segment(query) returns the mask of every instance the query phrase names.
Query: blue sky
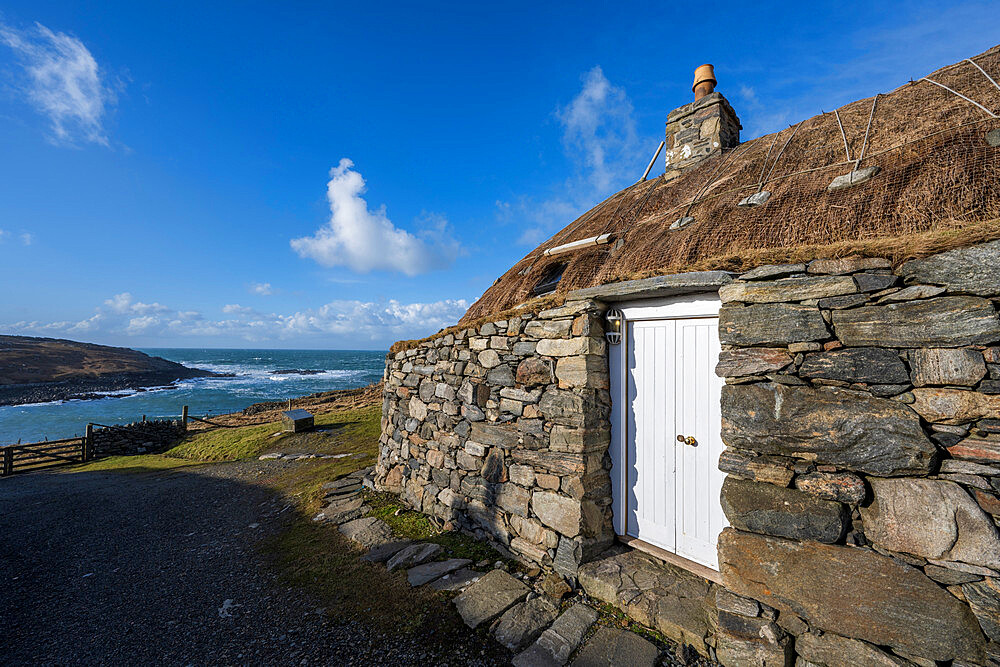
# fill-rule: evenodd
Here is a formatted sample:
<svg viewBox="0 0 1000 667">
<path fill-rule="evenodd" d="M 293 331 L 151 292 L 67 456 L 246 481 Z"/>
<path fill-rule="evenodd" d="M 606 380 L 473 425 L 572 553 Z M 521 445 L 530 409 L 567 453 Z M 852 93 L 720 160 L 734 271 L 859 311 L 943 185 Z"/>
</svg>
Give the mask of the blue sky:
<svg viewBox="0 0 1000 667">
<path fill-rule="evenodd" d="M 397 339 L 424 336 L 452 323 L 500 274 L 542 240 L 600 200 L 638 178 L 660 140 L 667 112 L 691 100 L 692 69 L 706 61 L 715 65 L 720 88 L 741 115 L 745 140 L 908 81 L 997 44 L 997 3 L 565 3 L 455 4 L 381 3 L 369 11 L 354 3 L 30 2 L 0 4 L 0 332 L 50 336 L 129 346 L 384 348 Z"/>
</svg>

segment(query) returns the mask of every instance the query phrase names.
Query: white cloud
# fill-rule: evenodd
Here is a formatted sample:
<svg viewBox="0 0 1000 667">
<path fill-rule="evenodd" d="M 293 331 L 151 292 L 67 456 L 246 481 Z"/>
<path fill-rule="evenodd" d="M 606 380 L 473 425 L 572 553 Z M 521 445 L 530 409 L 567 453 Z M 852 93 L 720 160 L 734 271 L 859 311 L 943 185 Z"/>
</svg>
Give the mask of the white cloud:
<svg viewBox="0 0 1000 667">
<path fill-rule="evenodd" d="M 21 241 L 24 246 L 28 246 L 32 245 L 34 238 L 31 233 L 21 233 L 20 236 Z"/>
<path fill-rule="evenodd" d="M 269 296 L 275 294 L 276 291 L 270 283 L 251 283 L 249 290 L 251 293 L 263 296 Z"/>
<path fill-rule="evenodd" d="M 536 245 L 614 192 L 637 180 L 647 159 L 644 146 L 648 143 L 650 155 L 657 145 L 651 139 L 647 142 L 637 134 L 633 106 L 624 88 L 612 84 L 598 65 L 581 77 L 581 89 L 568 105 L 556 109 L 555 115 L 562 128 L 562 141 L 566 156 L 573 168 L 573 175 L 558 184 L 553 195 L 541 200 L 525 196 L 512 202 L 497 201 L 497 217 L 502 220 L 515 220 L 524 226 L 518 242 L 528 245 Z"/>
<path fill-rule="evenodd" d="M 563 140 L 567 151 L 584 169 L 587 180 L 597 193 L 606 192 L 626 174 L 634 170 L 638 140 L 632 104 L 623 88 L 612 85 L 598 65 L 583 76 L 583 87 L 569 105 L 557 111 L 557 116 L 563 126 Z"/>
<path fill-rule="evenodd" d="M 24 321 L 0 325 L 0 329 L 12 333 L 73 337 L 85 336 L 89 339 L 118 340 L 141 337 L 158 341 L 213 340 L 242 340 L 254 343 L 319 339 L 340 344 L 375 343 L 386 345 L 397 339 L 422 337 L 457 322 L 470 305 L 465 299 L 450 299 L 427 303 L 405 303 L 395 300 L 372 302 L 341 300 L 287 314 L 261 312 L 236 304 L 227 304 L 220 308 L 225 318 L 211 319 L 194 310 L 176 310 L 157 303 L 149 304 L 135 300 L 130 293 L 120 293 L 106 300 L 93 316 L 77 322 L 67 321 L 50 322 Z"/>
<path fill-rule="evenodd" d="M 384 205 L 375 210 L 370 210 L 366 201 L 360 196 L 366 191 L 365 182 L 360 173 L 352 169 L 354 162 L 344 157 L 331 171 L 326 193 L 332 213 L 329 221 L 312 236 L 291 239 L 291 247 L 302 257 L 310 258 L 326 267 L 345 266 L 359 272 L 378 270 L 396 271 L 412 276 L 448 266 L 461 253 L 461 246 L 450 234 L 446 220 L 440 216 L 424 214 L 424 229 L 416 235 L 394 225 L 389 218 Z"/>
<path fill-rule="evenodd" d="M 108 145 L 108 139 L 103 124 L 107 109 L 116 103 L 114 91 L 105 83 L 103 74 L 92 54 L 80 40 L 64 33 L 53 31 L 37 22 L 32 29 L 19 30 L 0 23 L 0 42 L 14 50 L 23 64 L 25 77 L 22 88 L 30 103 L 50 121 L 55 143 L 73 144 L 79 141 Z"/>
</svg>

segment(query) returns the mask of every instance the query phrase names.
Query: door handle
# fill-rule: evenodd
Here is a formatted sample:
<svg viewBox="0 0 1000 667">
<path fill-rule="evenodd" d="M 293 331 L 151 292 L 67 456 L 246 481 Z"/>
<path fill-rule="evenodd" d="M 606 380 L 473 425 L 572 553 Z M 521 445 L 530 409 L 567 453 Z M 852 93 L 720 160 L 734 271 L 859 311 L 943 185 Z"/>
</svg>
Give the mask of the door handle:
<svg viewBox="0 0 1000 667">
<path fill-rule="evenodd" d="M 686 437 L 682 435 L 677 435 L 676 437 L 677 441 L 689 446 L 697 446 L 697 442 L 695 438 L 691 436 Z"/>
</svg>

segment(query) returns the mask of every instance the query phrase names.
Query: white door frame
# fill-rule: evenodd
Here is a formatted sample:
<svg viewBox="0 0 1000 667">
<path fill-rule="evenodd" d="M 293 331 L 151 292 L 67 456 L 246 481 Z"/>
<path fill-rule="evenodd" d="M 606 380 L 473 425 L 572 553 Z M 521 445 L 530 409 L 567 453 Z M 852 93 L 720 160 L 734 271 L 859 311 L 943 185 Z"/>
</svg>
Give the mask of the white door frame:
<svg viewBox="0 0 1000 667">
<path fill-rule="evenodd" d="M 612 397 L 610 454 L 615 465 L 612 473 L 613 513 L 613 524 L 616 535 L 630 541 L 627 531 L 628 468 L 627 464 L 628 440 L 626 413 L 628 407 L 627 387 L 628 369 L 628 321 L 649 320 L 683 319 L 705 317 L 717 317 L 722 304 L 716 292 L 708 292 L 673 297 L 628 301 L 610 305 L 622 311 L 625 321 L 622 326 L 622 342 L 618 345 L 609 347 L 610 388 Z M 693 566 L 697 563 L 687 561 Z"/>
</svg>

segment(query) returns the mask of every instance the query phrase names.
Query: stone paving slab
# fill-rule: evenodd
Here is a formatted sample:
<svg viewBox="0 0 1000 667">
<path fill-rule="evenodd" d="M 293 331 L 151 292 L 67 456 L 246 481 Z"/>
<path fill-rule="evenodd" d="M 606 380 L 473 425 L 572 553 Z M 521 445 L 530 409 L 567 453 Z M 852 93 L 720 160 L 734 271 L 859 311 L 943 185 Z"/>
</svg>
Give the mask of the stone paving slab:
<svg viewBox="0 0 1000 667">
<path fill-rule="evenodd" d="M 364 504 L 363 499 L 359 496 L 333 501 L 323 508 L 322 513 L 326 519 L 335 523 L 344 523 L 359 518 L 362 514 L 364 510 Z"/>
<path fill-rule="evenodd" d="M 446 575 L 435 581 L 431 582 L 430 587 L 436 590 L 443 591 L 458 591 L 463 590 L 480 579 L 484 573 L 466 568 L 464 568 L 452 573 Z"/>
<path fill-rule="evenodd" d="M 454 599 L 455 607 L 469 628 L 475 628 L 484 623 L 490 623 L 510 608 L 525 598 L 529 592 L 529 588 L 502 569 L 495 569 L 485 575 L 477 582 L 473 584 Z"/>
<path fill-rule="evenodd" d="M 350 521 L 339 526 L 339 531 L 347 538 L 365 547 L 370 547 L 390 541 L 393 535 L 391 528 L 383 521 L 374 517 L 365 517 Z"/>
<path fill-rule="evenodd" d="M 386 564 L 388 570 L 392 571 L 400 567 L 406 568 L 420 565 L 430 560 L 435 557 L 443 551 L 442 545 L 427 543 L 416 543 L 402 549 L 389 559 Z"/>
<path fill-rule="evenodd" d="M 581 587 L 592 597 L 622 609 L 636 622 L 659 631 L 672 640 L 681 644 L 689 644 L 702 654 L 707 653 L 705 638 L 710 630 L 706 608 L 712 605 L 705 603 L 711 592 L 711 584 L 704 579 L 681 569 L 661 562 L 635 549 L 582 565 L 578 576 Z"/>
<path fill-rule="evenodd" d="M 366 555 L 362 556 L 362 560 L 369 562 L 376 562 L 383 563 L 404 548 L 416 543 L 412 540 L 402 540 L 400 541 L 394 541 L 381 544 L 372 547 Z"/>
<path fill-rule="evenodd" d="M 581 603 L 576 603 L 557 618 L 550 628 L 544 631 L 535 643 L 514 658 L 513 663 L 516 667 L 548 667 L 565 665 L 573 651 L 575 650 L 590 627 L 596 622 L 598 615 L 595 610 Z"/>
<path fill-rule="evenodd" d="M 430 562 L 409 569 L 407 573 L 407 578 L 410 585 L 415 587 L 429 583 L 465 566 L 471 564 L 472 561 L 468 559 L 450 559 L 443 561 Z"/>
<path fill-rule="evenodd" d="M 655 667 L 660 652 L 654 644 L 634 633 L 619 628 L 603 627 L 582 647 L 570 667 Z"/>
<path fill-rule="evenodd" d="M 494 631 L 494 637 L 499 643 L 512 651 L 517 652 L 522 650 L 535 641 L 539 636 L 556 618 L 559 612 L 558 607 L 551 601 L 543 597 L 537 597 L 522 603 L 515 605 L 502 615 Z"/>
</svg>

